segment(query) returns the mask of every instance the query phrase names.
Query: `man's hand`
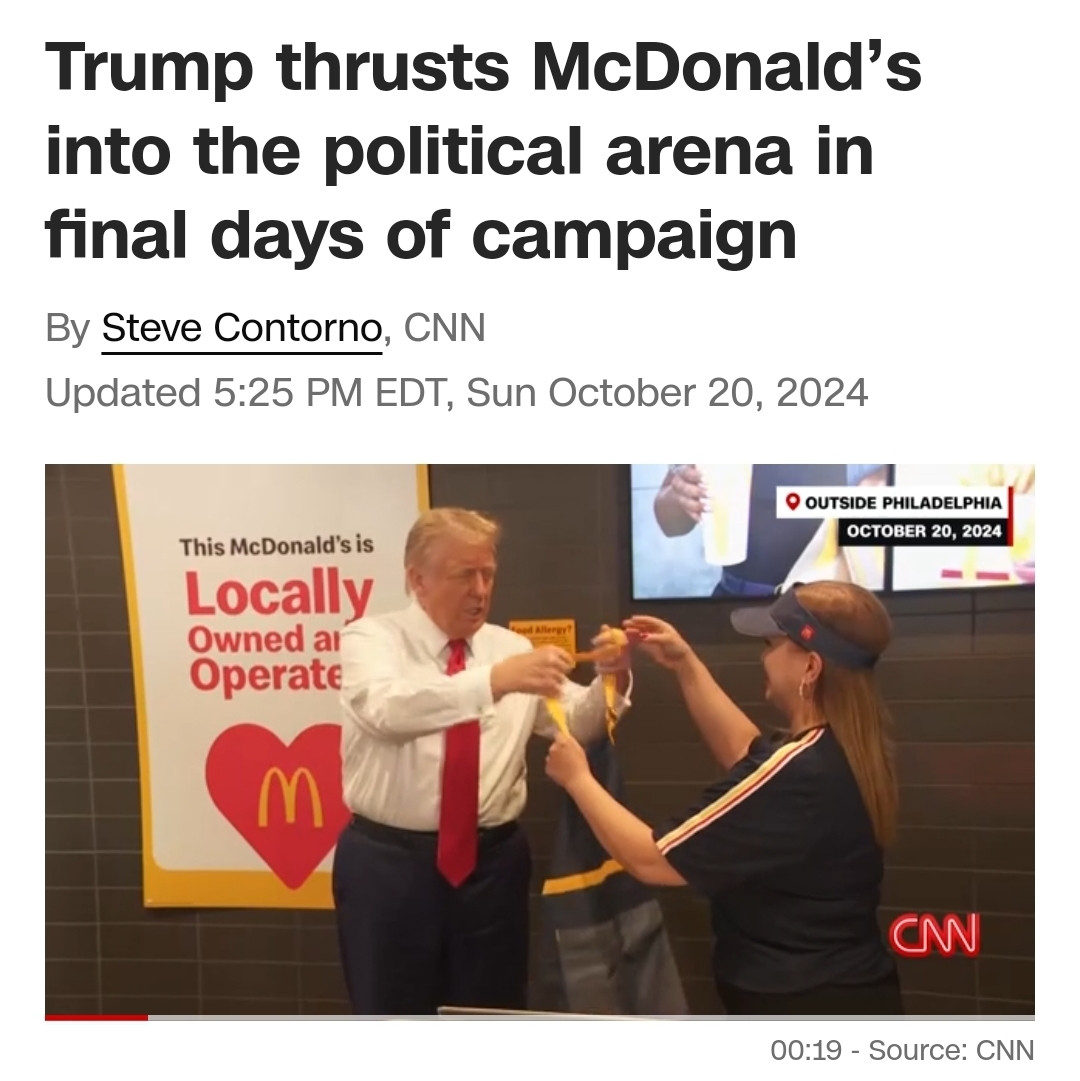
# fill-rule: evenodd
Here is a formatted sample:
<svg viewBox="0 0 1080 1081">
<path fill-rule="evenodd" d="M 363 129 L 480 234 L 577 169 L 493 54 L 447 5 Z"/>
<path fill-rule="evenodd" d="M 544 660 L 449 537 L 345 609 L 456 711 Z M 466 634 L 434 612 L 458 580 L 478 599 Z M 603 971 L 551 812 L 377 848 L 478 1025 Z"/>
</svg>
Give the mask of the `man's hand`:
<svg viewBox="0 0 1080 1081">
<path fill-rule="evenodd" d="M 707 505 L 708 493 L 702 476 L 696 465 L 682 465 L 672 472 L 669 484 L 673 497 L 683 512 L 695 522 L 699 521 Z"/>
<path fill-rule="evenodd" d="M 567 789 L 580 779 L 591 775 L 584 750 L 574 738 L 559 732 L 554 738 L 548 752 L 545 765 L 547 776 L 562 788 Z"/>
<path fill-rule="evenodd" d="M 666 536 L 672 537 L 686 535 L 700 522 L 702 515 L 709 507 L 709 495 L 700 471 L 696 465 L 682 465 L 674 467 L 667 473 L 654 501 L 654 511 L 658 525 Z"/>
<path fill-rule="evenodd" d="M 491 683 L 493 698 L 497 701 L 509 693 L 522 693 L 550 697 L 558 697 L 568 673 L 574 668 L 574 660 L 566 651 L 554 646 L 540 646 L 531 651 L 508 658 L 494 665 L 491 671 Z"/>
<path fill-rule="evenodd" d="M 596 672 L 601 675 L 625 672 L 630 669 L 630 644 L 628 634 L 619 628 L 612 628 L 605 624 L 591 642 L 594 650 Z"/>
</svg>

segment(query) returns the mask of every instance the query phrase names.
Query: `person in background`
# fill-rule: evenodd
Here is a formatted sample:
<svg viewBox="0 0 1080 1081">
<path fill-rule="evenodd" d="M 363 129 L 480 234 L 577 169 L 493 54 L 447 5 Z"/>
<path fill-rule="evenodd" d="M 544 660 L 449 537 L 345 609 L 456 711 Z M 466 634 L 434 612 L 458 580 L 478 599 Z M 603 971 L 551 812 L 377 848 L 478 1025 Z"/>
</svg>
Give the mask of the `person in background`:
<svg viewBox="0 0 1080 1081">
<path fill-rule="evenodd" d="M 765 697 L 786 720 L 786 731 L 769 739 L 728 696 L 674 628 L 659 619 L 637 615 L 623 624 L 642 649 L 673 672 L 702 738 L 727 776 L 709 787 L 691 809 L 653 830 L 614 800 L 591 776 L 582 750 L 572 738 L 557 738 L 548 753 L 547 774 L 569 794 L 610 856 L 635 878 L 655 885 L 688 886 L 709 899 L 715 942 L 713 964 L 716 988 L 729 1014 L 902 1014 L 897 969 L 877 924 L 884 851 L 894 835 L 898 798 L 887 738 L 888 714 L 875 681 L 874 667 L 892 638 L 889 616 L 874 594 L 849 583 L 825 581 L 794 586 L 767 608 L 737 609 L 730 617 L 737 632 L 762 639 Z"/>
<path fill-rule="evenodd" d="M 517 820 L 526 802 L 526 744 L 534 733 L 550 737 L 556 731 L 544 699 L 558 698 L 574 737 L 586 743 L 607 733 L 607 703 L 601 675 L 614 678 L 618 714 L 628 708 L 631 683 L 627 649 L 618 650 L 587 687 L 567 680 L 575 659 L 554 645 L 534 648 L 526 638 L 487 622 L 495 578 L 499 526 L 484 516 L 464 509 L 440 508 L 421 514 L 407 537 L 404 559 L 410 602 L 404 610 L 354 621 L 341 632 L 341 676 L 343 792 L 352 817 L 337 843 L 332 878 L 341 958 L 352 1008 L 360 1014 L 430 1014 L 442 1005 L 522 1010 L 526 1004 L 530 851 Z M 604 632 L 593 643 L 610 644 Z"/>
<path fill-rule="evenodd" d="M 820 532 L 822 523 L 812 519 L 778 519 L 776 515 L 776 487 L 810 487 L 875 486 L 887 483 L 888 467 L 884 465 L 836 465 L 790 464 L 786 465 L 753 465 L 751 477 L 747 556 L 743 562 L 723 569 L 712 596 L 770 596 L 783 585 Z M 654 514 L 662 532 L 669 537 L 682 536 L 697 527 L 710 503 L 724 500 L 725 492 L 708 492 L 701 468 L 694 465 L 673 465 L 669 469 L 654 500 Z"/>
</svg>

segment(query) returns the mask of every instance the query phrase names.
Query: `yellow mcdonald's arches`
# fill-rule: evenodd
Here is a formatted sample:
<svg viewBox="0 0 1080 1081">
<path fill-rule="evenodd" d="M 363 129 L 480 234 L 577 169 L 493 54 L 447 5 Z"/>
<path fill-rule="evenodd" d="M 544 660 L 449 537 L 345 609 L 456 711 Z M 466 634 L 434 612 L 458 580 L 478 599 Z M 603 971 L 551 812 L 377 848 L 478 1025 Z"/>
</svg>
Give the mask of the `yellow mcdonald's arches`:
<svg viewBox="0 0 1080 1081">
<path fill-rule="evenodd" d="M 311 799 L 314 828 L 321 828 L 324 824 L 318 787 L 310 771 L 305 767 L 300 767 L 287 779 L 283 771 L 275 766 L 268 770 L 263 779 L 260 790 L 258 809 L 258 827 L 266 828 L 268 821 L 269 797 L 271 781 L 276 777 L 281 789 L 285 812 L 285 820 L 287 824 L 294 824 L 296 817 L 296 797 L 300 777 L 306 779 Z"/>
</svg>

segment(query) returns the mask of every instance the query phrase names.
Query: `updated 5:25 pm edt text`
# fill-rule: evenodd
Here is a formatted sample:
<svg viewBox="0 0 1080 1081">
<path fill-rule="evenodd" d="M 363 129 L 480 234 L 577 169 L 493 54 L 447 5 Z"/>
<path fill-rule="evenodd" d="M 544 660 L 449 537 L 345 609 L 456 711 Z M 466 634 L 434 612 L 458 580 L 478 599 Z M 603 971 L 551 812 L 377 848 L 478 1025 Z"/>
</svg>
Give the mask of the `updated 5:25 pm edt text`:
<svg viewBox="0 0 1080 1081">
<path fill-rule="evenodd" d="M 195 408 L 206 405 L 222 408 L 265 407 L 426 408 L 453 410 L 454 399 L 449 376 L 335 376 L 309 375 L 296 380 L 291 376 L 195 378 L 180 385 L 158 381 L 122 382 L 118 377 L 98 383 L 78 382 L 69 378 L 48 378 L 46 388 L 47 405 L 79 413 L 98 408 L 184 407 Z M 464 378 L 464 404 L 471 408 L 536 408 L 542 406 L 596 408 L 732 408 L 760 412 L 767 403 L 777 407 L 864 407 L 869 399 L 862 376 L 850 382 L 838 377 L 780 378 L 774 390 L 758 392 L 749 377 L 714 377 L 706 383 L 662 383 L 639 377 L 618 382 L 605 378 L 590 383 L 559 375 L 540 388 L 530 383 L 497 383 L 483 377 Z"/>
</svg>

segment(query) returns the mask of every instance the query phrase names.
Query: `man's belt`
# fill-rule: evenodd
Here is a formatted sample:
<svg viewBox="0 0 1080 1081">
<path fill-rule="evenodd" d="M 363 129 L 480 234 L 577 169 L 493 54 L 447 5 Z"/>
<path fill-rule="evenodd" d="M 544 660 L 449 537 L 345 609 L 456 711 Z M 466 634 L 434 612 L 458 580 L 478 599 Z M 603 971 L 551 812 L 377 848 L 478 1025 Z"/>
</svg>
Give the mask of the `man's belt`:
<svg viewBox="0 0 1080 1081">
<path fill-rule="evenodd" d="M 373 840 L 416 851 L 427 852 L 434 852 L 437 844 L 438 830 L 429 831 L 411 830 L 376 822 L 354 813 L 350 820 L 350 828 Z M 516 820 L 491 827 L 481 827 L 478 832 L 481 849 L 512 836 L 518 828 Z"/>
</svg>

